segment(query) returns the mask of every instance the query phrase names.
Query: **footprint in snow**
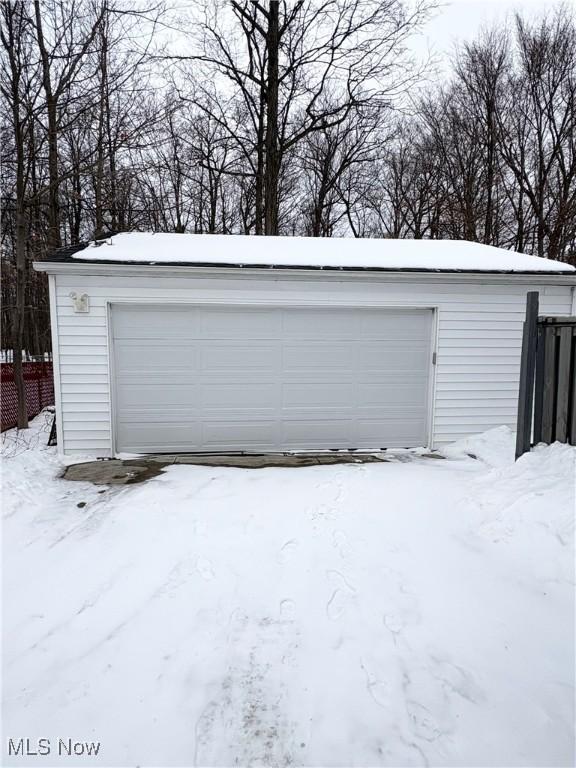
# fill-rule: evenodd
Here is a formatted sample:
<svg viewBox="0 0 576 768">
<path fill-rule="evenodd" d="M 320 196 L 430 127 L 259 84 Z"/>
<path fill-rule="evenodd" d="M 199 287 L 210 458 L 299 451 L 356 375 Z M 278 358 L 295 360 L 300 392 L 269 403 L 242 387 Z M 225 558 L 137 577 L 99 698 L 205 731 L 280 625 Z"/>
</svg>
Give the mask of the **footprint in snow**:
<svg viewBox="0 0 576 768">
<path fill-rule="evenodd" d="M 326 606 L 326 612 L 329 618 L 334 621 L 338 619 L 345 614 L 348 600 L 349 600 L 349 596 L 341 590 L 337 589 L 332 594 Z"/>
<path fill-rule="evenodd" d="M 430 656 L 422 664 L 412 663 L 409 669 L 405 668 L 403 691 L 410 728 L 416 737 L 432 742 L 453 733 L 456 726 L 458 703 L 453 694 L 456 690 L 454 686 L 463 683 L 459 669 L 449 664 L 447 666 Z"/>
<path fill-rule="evenodd" d="M 283 599 L 280 603 L 280 615 L 282 620 L 288 621 L 292 621 L 295 619 L 296 609 L 296 605 L 294 601 L 290 599 Z"/>
<path fill-rule="evenodd" d="M 389 631 L 394 635 L 400 633 L 407 625 L 405 617 L 400 614 L 394 613 L 384 614 L 383 619 L 384 624 Z"/>
<path fill-rule="evenodd" d="M 483 690 L 477 683 L 472 673 L 461 666 L 454 663 L 446 657 L 431 654 L 430 658 L 433 664 L 434 676 L 455 693 L 472 703 L 482 703 L 485 699 L 485 695 Z"/>
<path fill-rule="evenodd" d="M 385 681 L 379 679 L 372 676 L 365 669 L 367 678 L 366 683 L 367 690 L 370 696 L 377 705 L 384 708 L 388 708 L 390 706 L 392 699 L 392 695 L 391 686 Z"/>
<path fill-rule="evenodd" d="M 421 616 L 417 599 L 412 595 L 408 593 L 400 593 L 393 598 L 390 608 L 383 615 L 383 622 L 385 626 L 395 637 L 403 632 L 409 627 L 420 623 Z"/>
<path fill-rule="evenodd" d="M 310 516 L 312 520 L 317 520 L 326 519 L 334 515 L 338 514 L 338 510 L 336 507 L 326 504 L 322 504 L 315 507 L 310 507 L 307 511 Z"/>
<path fill-rule="evenodd" d="M 407 701 L 406 706 L 407 711 L 413 732 L 417 737 L 430 741 L 435 741 L 446 732 L 440 726 L 428 708 L 415 701 Z"/>
<path fill-rule="evenodd" d="M 338 584 L 344 589 L 353 594 L 356 591 L 353 584 L 351 584 L 341 572 L 335 569 L 330 569 L 326 571 L 326 578 L 334 583 Z"/>
<path fill-rule="evenodd" d="M 354 597 L 355 592 L 354 588 L 339 571 L 331 570 L 326 573 L 327 578 L 334 583 L 339 585 L 333 592 L 326 606 L 326 611 L 328 618 L 335 621 L 345 614 Z"/>
<path fill-rule="evenodd" d="M 391 695 L 390 686 L 385 681 L 375 680 L 367 684 L 369 693 L 373 700 L 380 706 L 386 708 L 390 706 L 391 700 Z"/>
<path fill-rule="evenodd" d="M 337 550 L 341 558 L 344 558 L 348 556 L 350 552 L 350 548 L 347 536 L 344 532 L 340 530 L 333 531 L 332 541 L 333 545 Z"/>
<path fill-rule="evenodd" d="M 212 580 L 214 577 L 214 573 L 211 562 L 208 559 L 200 558 L 197 562 L 196 568 L 198 573 L 203 579 L 208 580 Z"/>
<path fill-rule="evenodd" d="M 294 539 L 291 539 L 284 543 L 284 544 L 281 548 L 277 558 L 277 562 L 281 564 L 288 562 L 294 553 L 298 546 L 298 542 Z"/>
</svg>

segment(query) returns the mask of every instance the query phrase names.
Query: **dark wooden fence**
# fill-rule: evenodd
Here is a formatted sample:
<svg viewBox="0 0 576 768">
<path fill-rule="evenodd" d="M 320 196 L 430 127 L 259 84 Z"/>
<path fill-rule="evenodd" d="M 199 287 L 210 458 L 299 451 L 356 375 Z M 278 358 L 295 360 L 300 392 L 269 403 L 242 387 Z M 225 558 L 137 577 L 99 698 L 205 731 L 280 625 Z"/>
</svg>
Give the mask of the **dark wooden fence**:
<svg viewBox="0 0 576 768">
<path fill-rule="evenodd" d="M 517 430 L 516 459 L 529 450 L 532 444 L 559 441 L 576 445 L 576 317 L 547 317 L 538 315 L 538 292 L 528 293 L 523 337 Z"/>
<path fill-rule="evenodd" d="M 26 398 L 29 419 L 37 415 L 45 406 L 54 404 L 53 372 L 51 362 L 24 362 L 23 367 Z M 0 363 L 0 397 L 1 431 L 17 426 L 17 398 L 12 363 Z"/>
</svg>

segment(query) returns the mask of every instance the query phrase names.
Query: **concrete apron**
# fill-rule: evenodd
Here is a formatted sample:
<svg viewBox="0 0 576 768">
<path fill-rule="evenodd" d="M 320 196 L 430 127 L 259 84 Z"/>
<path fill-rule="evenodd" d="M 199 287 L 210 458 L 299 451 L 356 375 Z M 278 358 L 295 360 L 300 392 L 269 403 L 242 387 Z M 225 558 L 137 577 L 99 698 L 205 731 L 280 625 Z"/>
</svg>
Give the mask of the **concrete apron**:
<svg viewBox="0 0 576 768">
<path fill-rule="evenodd" d="M 125 485 L 139 483 L 159 475 L 167 465 L 182 464 L 198 466 L 258 469 L 274 467 L 283 468 L 292 468 L 341 464 L 353 464 L 410 461 L 414 458 L 423 458 L 444 459 L 441 454 L 434 452 L 427 454 L 422 454 L 348 453 L 288 454 L 234 455 L 153 455 L 135 459 L 109 459 L 73 464 L 65 468 L 62 478 L 73 481 L 91 482 L 97 485 Z"/>
</svg>

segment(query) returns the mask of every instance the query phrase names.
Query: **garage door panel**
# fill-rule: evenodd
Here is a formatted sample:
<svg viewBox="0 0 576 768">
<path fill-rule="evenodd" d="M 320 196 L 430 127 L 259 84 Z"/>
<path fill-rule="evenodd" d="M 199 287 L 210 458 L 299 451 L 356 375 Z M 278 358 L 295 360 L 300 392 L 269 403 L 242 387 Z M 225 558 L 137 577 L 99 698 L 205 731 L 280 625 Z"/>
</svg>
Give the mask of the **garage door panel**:
<svg viewBox="0 0 576 768">
<path fill-rule="evenodd" d="M 354 386 L 352 382 L 342 383 L 328 381 L 326 382 L 302 382 L 286 383 L 282 385 L 282 408 L 347 408 L 354 400 Z"/>
<path fill-rule="evenodd" d="M 256 339 L 277 339 L 282 332 L 282 318 L 276 310 L 244 308 L 241 312 L 235 311 L 230 308 L 208 308 L 201 313 L 198 339 L 227 339 L 234 338 L 242 341 L 247 338 Z"/>
<path fill-rule="evenodd" d="M 375 447 L 406 447 L 423 445 L 425 441 L 425 431 L 422 426 L 420 419 L 389 419 L 358 419 L 355 423 L 355 434 L 358 443 Z"/>
<path fill-rule="evenodd" d="M 184 343 L 151 343 L 146 345 L 147 355 L 143 357 L 141 340 L 123 340 L 117 343 L 117 354 L 121 361 L 119 374 L 138 372 L 149 370 L 151 359 L 158 369 L 174 371 L 196 369 L 198 365 L 198 349 L 188 341 Z"/>
<path fill-rule="evenodd" d="M 128 394 L 138 389 L 146 389 L 149 387 L 155 387 L 158 395 L 160 404 L 167 401 L 172 388 L 177 389 L 188 387 L 191 383 L 195 382 L 197 378 L 192 370 L 180 369 L 171 369 L 167 368 L 160 371 L 152 371 L 142 368 L 141 370 L 128 373 L 122 373 L 116 377 L 116 385 L 118 392 L 125 388 Z"/>
<path fill-rule="evenodd" d="M 203 343 L 199 346 L 199 368 L 202 373 L 220 372 L 259 371 L 278 371 L 280 356 L 280 349 L 270 344 L 260 344 L 239 342 L 235 344 L 215 343 L 210 345 Z"/>
<path fill-rule="evenodd" d="M 328 386 L 333 383 L 338 384 L 355 384 L 357 381 L 357 375 L 354 370 L 347 370 L 332 368 L 325 368 L 317 367 L 312 370 L 307 370 L 303 367 L 288 372 L 283 370 L 281 374 L 282 382 L 285 384 L 295 385 L 300 384 L 315 384 L 324 386 Z"/>
<path fill-rule="evenodd" d="M 285 338 L 314 340 L 319 341 L 352 339 L 357 338 L 360 331 L 357 317 L 351 313 L 343 314 L 341 310 L 325 308 L 307 309 L 298 308 L 284 311 L 283 318 L 283 333 Z"/>
<path fill-rule="evenodd" d="M 265 409 L 275 413 L 278 399 L 277 395 L 278 387 L 275 383 L 254 383 L 249 387 L 239 387 L 237 383 L 214 383 L 216 384 L 202 386 L 199 390 L 199 405 L 203 412 L 209 413 L 214 410 L 216 414 L 230 412 L 235 413 L 239 407 L 243 409 L 259 411 Z"/>
<path fill-rule="evenodd" d="M 190 446 L 201 443 L 201 424 L 194 422 L 183 424 L 179 422 L 162 421 L 158 422 L 130 423 L 119 422 L 117 430 L 118 451 L 149 452 L 185 451 L 190 450 Z"/>
<path fill-rule="evenodd" d="M 404 343 L 395 342 L 387 342 L 384 349 L 384 343 L 375 341 L 370 343 L 361 342 L 357 346 L 357 364 L 360 369 L 366 371 L 376 371 L 385 373 L 394 372 L 400 372 L 404 373 L 411 372 L 422 372 L 428 368 L 428 348 L 426 344 Z"/>
<path fill-rule="evenodd" d="M 330 371 L 342 371 L 348 373 L 354 368 L 355 354 L 354 344 L 350 342 L 311 342 L 305 341 L 298 344 L 290 343 L 285 343 L 283 347 L 282 362 L 282 370 L 287 373 L 305 371 L 312 377 L 319 373 L 323 375 Z"/>
<path fill-rule="evenodd" d="M 357 382 L 368 384 L 374 382 L 376 377 L 379 384 L 390 387 L 392 391 L 404 388 L 407 384 L 414 383 L 426 388 L 429 381 L 429 371 L 424 369 L 416 371 L 411 371 L 408 377 L 405 370 L 401 370 L 391 371 L 392 370 L 374 368 L 370 370 L 364 370 L 360 372 L 357 377 Z"/>
<path fill-rule="evenodd" d="M 175 406 L 175 407 L 140 408 L 124 409 L 118 419 L 118 423 L 128 425 L 141 425 L 146 423 L 155 424 L 163 423 L 170 424 L 189 424 L 197 422 L 201 424 L 201 412 L 196 408 L 183 408 Z"/>
<path fill-rule="evenodd" d="M 244 450 L 247 444 L 255 449 L 274 450 L 277 434 L 276 423 L 273 419 L 257 421 L 236 419 L 238 420 L 205 420 L 202 426 L 202 441 L 203 449 L 216 450 Z"/>
<path fill-rule="evenodd" d="M 200 337 L 200 311 L 196 308 L 183 306 L 179 307 L 132 306 L 124 305 L 121 309 L 113 306 L 113 311 L 117 318 L 120 311 L 122 316 L 121 323 L 115 323 L 114 338 L 128 340 L 161 340 L 165 341 L 176 340 L 185 340 Z M 154 316 L 154 323 L 149 322 L 152 315 Z"/>
<path fill-rule="evenodd" d="M 419 405 L 412 405 L 407 409 L 400 409 L 395 405 L 388 404 L 379 406 L 372 406 L 360 405 L 355 411 L 359 420 L 385 420 L 393 423 L 406 424 L 413 421 L 422 424 L 426 413 L 426 407 Z"/>
<path fill-rule="evenodd" d="M 358 317 L 359 337 L 366 339 L 386 339 L 403 341 L 412 340 L 419 341 L 428 336 L 430 321 L 431 311 L 416 309 L 406 309 L 398 308 L 385 314 L 379 309 L 372 309 L 362 310 Z"/>
<path fill-rule="evenodd" d="M 116 442 L 118 451 L 151 452 L 210 450 L 283 450 L 341 448 L 407 447 L 424 444 L 427 436 L 432 314 L 430 310 L 331 308 L 209 307 L 112 307 L 112 322 L 115 380 Z"/>
<path fill-rule="evenodd" d="M 204 387 L 210 387 L 218 384 L 224 381 L 232 383 L 238 388 L 256 386 L 260 384 L 277 384 L 277 371 L 260 371 L 256 368 L 236 371 L 222 371 L 198 372 L 197 376 L 197 380 L 200 385 Z"/>
<path fill-rule="evenodd" d="M 390 406 L 395 409 L 399 407 L 410 408 L 418 408 L 426 401 L 427 387 L 427 381 L 422 377 L 420 380 L 404 382 L 400 390 L 397 382 L 387 382 L 359 383 L 357 392 L 359 407 L 386 407 Z"/>
<path fill-rule="evenodd" d="M 179 385 L 172 382 L 161 381 L 155 382 L 148 381 L 144 383 L 136 378 L 131 381 L 123 379 L 121 382 L 117 382 L 116 391 L 116 401 L 118 409 L 122 414 L 137 410 L 145 413 L 154 409 L 160 410 L 189 408 L 198 403 L 200 390 L 197 385 L 186 382 Z"/>
<path fill-rule="evenodd" d="M 353 426 L 353 419 L 336 418 L 332 419 L 317 419 L 301 418 L 282 423 L 281 435 L 282 441 L 288 449 L 297 449 L 301 447 L 309 450 L 326 448 L 327 446 L 352 447 L 351 431 Z"/>
</svg>

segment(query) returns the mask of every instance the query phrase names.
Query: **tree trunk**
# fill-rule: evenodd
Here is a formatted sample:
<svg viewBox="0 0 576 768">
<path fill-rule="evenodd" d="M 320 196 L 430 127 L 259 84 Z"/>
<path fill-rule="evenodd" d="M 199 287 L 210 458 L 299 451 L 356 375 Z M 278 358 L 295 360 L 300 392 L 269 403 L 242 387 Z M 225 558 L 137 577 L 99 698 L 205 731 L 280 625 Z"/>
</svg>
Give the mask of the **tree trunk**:
<svg viewBox="0 0 576 768">
<path fill-rule="evenodd" d="M 487 131 L 488 135 L 487 146 L 487 179 L 486 183 L 487 191 L 486 210 L 484 232 L 484 244 L 492 244 L 493 240 L 493 198 L 495 178 L 495 165 L 496 149 L 495 136 L 494 117 L 495 105 L 490 97 L 487 106 Z"/>
<path fill-rule="evenodd" d="M 55 249 L 61 247 L 59 200 L 58 148 L 57 143 L 57 118 L 56 105 L 55 101 L 51 98 L 48 107 L 48 154 L 49 176 L 48 217 L 48 232 L 47 243 L 49 250 Z"/>
<path fill-rule="evenodd" d="M 266 104 L 266 129 L 265 144 L 266 160 L 264 196 L 265 235 L 278 235 L 278 189 L 280 169 L 280 158 L 278 144 L 278 99 L 279 35 L 279 0 L 270 0 L 268 15 L 268 24 L 266 44 L 268 58 L 267 73 Z"/>
<path fill-rule="evenodd" d="M 255 183 L 255 235 L 263 235 L 263 204 L 265 153 L 264 148 L 264 138 L 265 134 L 264 123 L 264 98 L 261 94 L 260 107 L 260 112 L 257 136 L 257 163 Z"/>
<path fill-rule="evenodd" d="M 58 143 L 57 102 L 53 92 L 50 71 L 50 63 L 47 50 L 45 46 L 43 34 L 42 18 L 39 0 L 35 0 L 34 4 L 35 12 L 37 37 L 42 65 L 42 80 L 46 98 L 48 153 L 48 171 L 49 181 L 48 204 L 48 223 L 47 244 L 48 250 L 53 250 L 61 246 L 59 214 L 59 204 Z"/>
<path fill-rule="evenodd" d="M 16 240 L 15 244 L 16 264 L 16 297 L 15 320 L 13 351 L 13 368 L 18 407 L 17 425 L 20 430 L 28 428 L 28 420 L 22 360 L 22 352 L 24 344 L 25 318 L 26 270 L 26 229 L 23 202 L 23 178 L 18 184 L 18 196 L 16 218 Z"/>
<path fill-rule="evenodd" d="M 11 106 L 14 135 L 15 163 L 15 238 L 14 247 L 16 272 L 15 307 L 12 330 L 13 354 L 13 372 L 17 398 L 17 425 L 19 429 L 28 429 L 28 421 L 22 361 L 22 350 L 24 345 L 26 301 L 26 243 L 27 239 L 26 216 L 26 132 L 26 123 L 31 124 L 30 113 L 24 114 L 20 88 L 20 84 L 23 68 L 20 61 L 16 59 L 14 41 L 11 33 L 8 48 L 11 78 Z M 22 13 L 16 5 L 9 13 Z M 3 43 L 6 47 L 6 41 L 3 36 Z M 10 33 L 14 30 L 10 25 Z M 10 21 L 15 21 L 13 16 Z"/>
<path fill-rule="evenodd" d="M 518 198 L 517 221 L 517 250 L 521 253 L 523 253 L 525 248 L 525 233 L 524 210 L 524 192 L 522 183 L 519 184 Z M 520 156 L 520 166 L 522 170 L 522 174 L 524 174 L 524 149 L 522 145 Z"/>
<path fill-rule="evenodd" d="M 107 32 L 103 25 L 100 28 L 100 74 L 98 116 L 97 151 L 97 158 L 94 177 L 95 222 L 94 239 L 101 239 L 104 234 L 104 174 L 105 148 L 104 144 L 107 101 L 106 97 L 107 85 Z"/>
</svg>

